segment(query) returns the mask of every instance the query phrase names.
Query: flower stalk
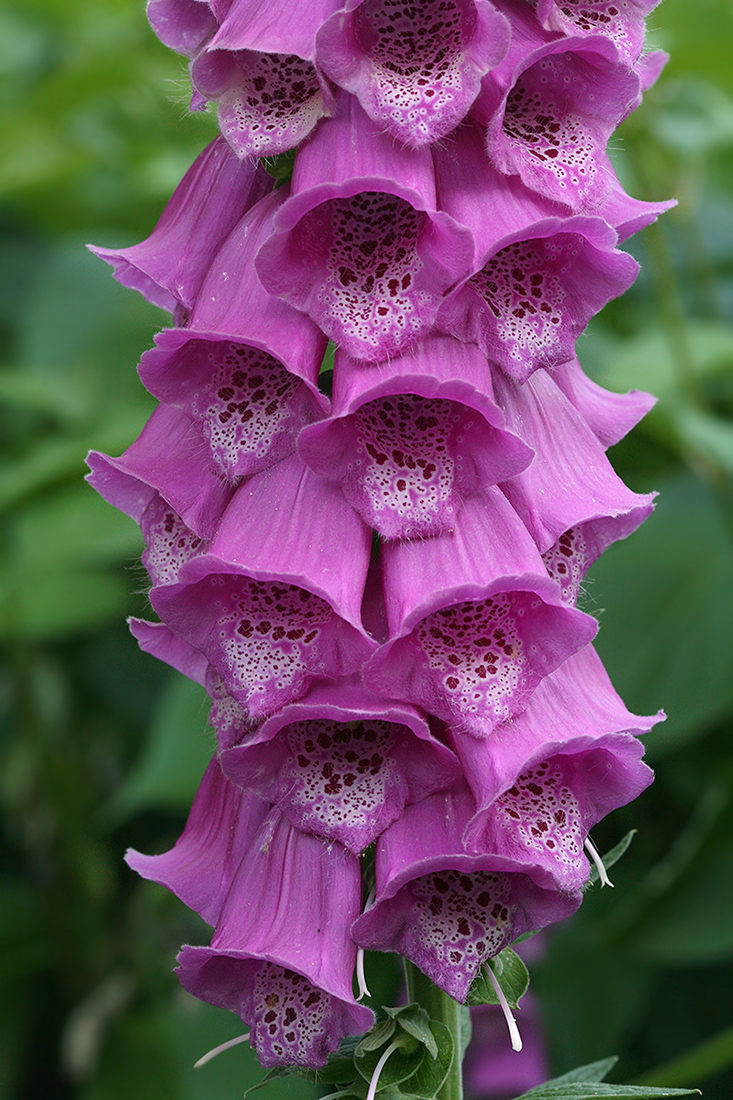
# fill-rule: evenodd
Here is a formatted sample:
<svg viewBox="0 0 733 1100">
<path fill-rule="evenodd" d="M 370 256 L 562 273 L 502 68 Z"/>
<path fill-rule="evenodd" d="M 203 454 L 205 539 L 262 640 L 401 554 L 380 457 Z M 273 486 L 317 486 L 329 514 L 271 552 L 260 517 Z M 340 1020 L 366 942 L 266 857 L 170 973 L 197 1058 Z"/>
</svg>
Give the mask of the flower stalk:
<svg viewBox="0 0 733 1100">
<path fill-rule="evenodd" d="M 433 983 L 427 976 L 409 961 L 405 959 L 404 966 L 408 1003 L 418 1003 L 432 1020 L 436 1020 L 445 1025 L 450 1032 L 453 1042 L 453 1058 L 450 1069 L 445 1081 L 436 1095 L 435 1100 L 463 1100 L 463 1055 L 470 1039 L 470 1016 L 468 1010 Z"/>
</svg>

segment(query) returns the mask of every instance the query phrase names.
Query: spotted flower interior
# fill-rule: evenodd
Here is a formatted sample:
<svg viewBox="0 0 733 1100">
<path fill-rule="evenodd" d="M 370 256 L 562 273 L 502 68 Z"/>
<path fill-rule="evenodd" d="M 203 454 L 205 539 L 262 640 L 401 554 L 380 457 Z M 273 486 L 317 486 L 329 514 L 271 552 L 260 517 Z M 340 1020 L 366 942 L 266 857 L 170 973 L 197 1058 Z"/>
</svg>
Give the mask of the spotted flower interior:
<svg viewBox="0 0 733 1100">
<path fill-rule="evenodd" d="M 587 569 L 608 546 L 631 533 L 653 509 L 653 495 L 630 492 L 605 455 L 653 403 L 648 394 L 610 394 L 585 375 L 574 346 L 593 315 L 630 285 L 639 267 L 617 244 L 667 206 L 627 196 L 606 153 L 611 134 L 661 68 L 660 54 L 642 54 L 644 19 L 653 1 L 616 0 L 319 0 L 287 6 L 276 0 L 150 0 L 148 15 L 161 40 L 190 59 L 195 108 L 216 101 L 221 135 L 196 159 L 147 242 L 117 251 L 98 249 L 118 279 L 173 315 L 139 365 L 142 382 L 161 403 L 140 437 L 119 459 L 92 452 L 90 482 L 141 526 L 155 622 L 131 622 L 141 646 L 206 688 L 217 748 L 178 844 L 160 856 L 127 855 L 132 868 L 169 888 L 215 927 L 209 946 L 184 946 L 177 971 L 186 990 L 241 1017 L 263 1066 L 319 1069 L 344 1040 L 372 1027 L 363 951 L 400 954 L 450 997 L 464 1003 L 476 977 L 508 944 L 576 911 L 595 853 L 587 833 L 604 814 L 637 796 L 650 780 L 637 736 L 660 719 L 631 716 L 616 695 L 591 644 L 598 623 L 577 606 Z"/>
</svg>

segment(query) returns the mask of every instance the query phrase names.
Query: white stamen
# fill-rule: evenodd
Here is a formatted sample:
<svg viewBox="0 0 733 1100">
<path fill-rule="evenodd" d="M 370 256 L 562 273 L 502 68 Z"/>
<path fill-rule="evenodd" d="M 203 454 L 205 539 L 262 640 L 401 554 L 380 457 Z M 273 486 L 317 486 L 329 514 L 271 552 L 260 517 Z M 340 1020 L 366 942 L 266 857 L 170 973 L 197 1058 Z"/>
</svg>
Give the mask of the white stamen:
<svg viewBox="0 0 733 1100">
<path fill-rule="evenodd" d="M 221 1053 L 233 1047 L 249 1040 L 249 1032 L 225 1042 L 214 1048 L 201 1057 L 194 1065 L 195 1069 L 201 1067 Z"/>
<path fill-rule="evenodd" d="M 601 857 L 589 838 L 586 838 L 584 845 L 594 864 L 598 872 L 599 878 L 602 886 L 608 886 L 613 887 L 613 884 L 609 878 Z"/>
<path fill-rule="evenodd" d="M 485 970 L 495 991 L 504 1015 L 507 1025 L 511 1041 L 513 1051 L 521 1051 L 523 1044 L 518 1027 L 510 1009 L 504 993 L 493 970 L 489 964 L 487 964 Z"/>
<path fill-rule="evenodd" d="M 374 1100 L 377 1090 L 379 1079 L 383 1068 L 386 1062 L 391 1055 L 399 1046 L 398 1042 L 393 1042 L 387 1048 L 380 1058 L 376 1065 L 370 1081 L 366 1100 Z"/>
<path fill-rule="evenodd" d="M 364 996 L 372 997 L 366 983 L 364 962 L 365 964 L 365 953 L 363 948 L 358 948 L 356 959 L 356 974 L 359 993 L 356 1000 L 361 1001 Z"/>
</svg>

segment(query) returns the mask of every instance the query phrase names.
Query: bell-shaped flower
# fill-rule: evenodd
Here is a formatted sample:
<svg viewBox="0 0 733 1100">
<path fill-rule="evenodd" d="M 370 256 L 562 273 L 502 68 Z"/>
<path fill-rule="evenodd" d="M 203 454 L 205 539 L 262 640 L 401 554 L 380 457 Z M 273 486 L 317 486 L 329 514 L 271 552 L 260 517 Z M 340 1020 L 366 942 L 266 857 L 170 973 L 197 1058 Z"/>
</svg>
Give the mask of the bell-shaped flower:
<svg viewBox="0 0 733 1100">
<path fill-rule="evenodd" d="M 143 561 L 155 585 L 173 583 L 185 561 L 203 552 L 231 498 L 232 488 L 216 470 L 190 420 L 175 408 L 159 405 L 139 437 L 119 459 L 91 451 L 87 460 L 90 470 L 87 480 L 108 501 L 139 523 L 147 545 Z"/>
<path fill-rule="evenodd" d="M 192 422 L 177 409 L 162 405 L 157 407 L 140 435 L 117 460 L 97 451 L 90 451 L 87 461 L 91 472 L 86 479 L 108 501 L 140 524 L 146 511 L 159 497 L 173 509 L 183 524 L 201 539 L 210 539 L 232 495 L 232 487 L 225 481 L 209 458 Z"/>
<path fill-rule="evenodd" d="M 478 490 L 513 476 L 532 461 L 533 453 L 517 436 L 505 431 L 503 416 L 493 400 L 490 368 L 478 348 L 440 336 L 429 336 L 415 348 L 379 365 L 360 364 L 337 350 L 335 360 L 332 419 L 304 428 L 298 440 L 298 453 L 316 473 L 339 484 L 346 498 L 369 525 L 385 538 L 415 538 L 439 534 L 451 528 L 462 501 Z"/>
<path fill-rule="evenodd" d="M 642 419 L 657 401 L 654 396 L 643 391 L 632 390 L 625 394 L 610 391 L 598 385 L 584 371 L 575 358 L 553 369 L 552 380 L 574 407 L 604 448 L 615 445 Z"/>
<path fill-rule="evenodd" d="M 163 661 L 186 677 L 206 688 L 211 700 L 209 723 L 216 732 L 218 748 L 220 752 L 252 734 L 254 725 L 246 710 L 229 695 L 218 672 L 209 662 L 205 654 L 197 650 L 163 623 L 130 618 L 128 622 L 129 628 L 142 650 Z"/>
<path fill-rule="evenodd" d="M 162 43 L 178 53 L 190 58 L 195 57 L 218 29 L 219 22 L 208 0 L 147 0 L 147 16 L 153 30 Z"/>
<path fill-rule="evenodd" d="M 89 246 L 93 253 L 112 265 L 115 278 L 122 284 L 139 292 L 153 304 L 172 313 L 179 324 L 193 307 L 207 272 L 219 247 L 249 207 L 271 190 L 274 182 L 262 168 L 251 162 L 241 162 L 232 152 L 224 139 L 218 136 L 198 157 L 174 192 L 151 235 L 139 244 L 119 249 L 112 249 Z M 207 7 L 199 0 L 189 0 L 196 9 Z"/>
<path fill-rule="evenodd" d="M 282 6 L 274 0 L 232 0 L 217 32 L 192 63 L 191 74 L 195 88 L 204 99 L 217 101 L 219 128 L 238 156 L 244 158 L 271 156 L 296 147 L 311 131 L 320 119 L 333 113 L 334 104 L 330 86 L 315 63 L 315 37 L 319 28 L 338 6 L 338 0 L 315 0 L 295 6 L 284 16 Z"/>
<path fill-rule="evenodd" d="M 576 890 L 587 880 L 589 865 L 583 849 L 590 829 L 607 813 L 637 797 L 651 783 L 652 771 L 642 762 L 643 746 L 636 736 L 649 730 L 665 716 L 640 717 L 629 712 L 615 691 L 595 650 L 589 645 L 571 657 L 539 685 L 523 713 L 497 729 L 491 738 L 480 741 L 453 731 L 451 739 L 476 802 L 476 810 L 466 825 L 463 838 L 468 850 L 478 853 L 488 849 L 515 858 L 531 858 L 556 880 L 562 890 Z"/>
<path fill-rule="evenodd" d="M 652 511 L 654 494 L 636 494 L 629 489 L 614 471 L 601 444 L 546 371 L 537 373 L 521 386 L 506 378 L 496 378 L 496 394 L 509 426 L 522 431 L 523 437 L 535 452 L 534 463 L 501 487 L 542 553 L 547 570 L 559 583 L 568 602 L 575 602 L 582 579 L 589 567 L 610 543 L 630 535 Z"/>
<path fill-rule="evenodd" d="M 502 14 L 486 0 L 425 0 L 420 4 L 405 4 L 397 0 L 346 0 L 345 6 L 326 22 L 317 35 L 317 57 L 326 74 L 343 88 L 357 96 L 364 110 L 384 129 L 408 146 L 417 147 L 443 138 L 463 119 L 479 92 L 481 78 L 504 57 L 509 46 L 510 26 Z"/>
<path fill-rule="evenodd" d="M 160 855 L 148 856 L 131 849 L 124 856 L 128 865 L 143 877 L 163 885 L 212 926 L 217 923 L 233 881 L 245 856 L 270 810 L 269 806 L 253 794 L 242 790 L 227 780 L 215 756 L 207 768 L 197 792 L 183 833 L 171 850 Z"/>
<path fill-rule="evenodd" d="M 520 382 L 539 366 L 551 369 L 573 357 L 575 342 L 590 320 L 610 299 L 621 294 L 634 282 L 639 266 L 631 256 L 616 249 L 617 233 L 601 217 L 558 216 L 557 206 L 529 192 L 516 176 L 505 176 L 489 164 L 477 127 L 469 122 L 433 153 L 440 204 L 457 222 L 470 228 L 477 243 L 472 275 L 446 298 L 438 314 L 437 327 L 462 340 L 476 343 L 487 356 Z"/>
<path fill-rule="evenodd" d="M 259 251 L 255 266 L 265 289 L 311 316 L 318 326 L 352 358 L 377 362 L 399 353 L 415 342 L 431 328 L 445 291 L 469 273 L 474 249 L 471 233 L 435 207 L 435 181 L 429 149 L 408 150 L 377 129 L 352 97 L 341 92 L 337 117 L 322 126 L 296 156 L 289 198 L 275 217 L 275 232 Z"/>
<path fill-rule="evenodd" d="M 562 603 L 560 589 L 550 578 L 535 545 L 518 516 L 499 489 L 494 486 L 471 497 L 459 512 L 453 532 L 430 539 L 388 542 L 381 546 L 385 607 L 390 640 L 380 648 L 364 672 L 368 686 L 391 697 L 405 699 L 478 738 L 489 736 L 497 725 L 522 712 L 540 681 L 592 638 L 598 626 L 592 618 Z"/>
<path fill-rule="evenodd" d="M 156 347 L 143 355 L 139 372 L 146 387 L 161 400 L 181 408 L 193 422 L 209 447 L 213 461 L 228 479 L 253 474 L 292 454 L 301 426 L 321 418 L 328 410 L 328 401 L 318 390 L 318 375 L 327 340 L 310 319 L 265 291 L 253 270 L 254 255 L 271 233 L 273 217 L 286 197 L 281 188 L 253 206 L 228 237 L 204 281 L 199 298 L 186 326 L 161 332 L 156 339 Z"/>
<path fill-rule="evenodd" d="M 620 57 L 627 65 L 632 66 L 638 61 L 644 44 L 645 30 L 645 17 L 659 4 L 658 0 L 563 0 L 537 0 L 536 8 L 539 20 L 544 28 L 571 36 L 586 35 L 601 35 L 610 39 L 616 47 Z"/>
<path fill-rule="evenodd" d="M 440 988 L 462 1003 L 481 965 L 522 934 L 539 929 L 574 912 L 580 903 L 580 891 L 569 893 L 558 890 L 547 875 L 547 883 L 539 884 L 527 874 L 528 867 L 522 861 L 488 850 L 479 854 L 467 852 L 461 836 L 475 809 L 472 795 L 463 784 L 407 807 L 402 817 L 378 839 L 376 849 L 376 894 L 373 902 L 352 927 L 353 938 L 361 948 L 395 952 L 409 959 Z"/>
<path fill-rule="evenodd" d="M 405 805 L 452 784 L 460 772 L 455 758 L 447 748 L 432 736 L 425 716 L 406 703 L 381 700 L 354 678 L 345 681 L 317 683 L 300 701 L 286 706 L 264 722 L 246 742 L 222 753 L 221 766 L 232 781 L 272 803 L 302 831 L 339 843 L 357 855 L 403 812 Z"/>
<path fill-rule="evenodd" d="M 221 678 L 227 691 L 247 712 L 250 719 L 260 719 L 302 696 L 314 678 L 336 677 L 357 671 L 376 647 L 361 625 L 360 612 L 370 552 L 371 534 L 337 489 L 320 480 L 294 456 L 246 481 L 237 491 L 222 518 L 206 553 L 193 559 L 181 569 L 178 584 L 153 589 L 150 600 L 163 621 L 195 648 L 202 651 Z"/>
<path fill-rule="evenodd" d="M 375 1021 L 372 1011 L 354 1001 L 352 983 L 357 951 L 348 929 L 360 910 L 361 879 L 358 859 L 339 845 L 299 832 L 276 810 L 271 812 L 245 853 L 231 881 L 210 947 L 185 946 L 178 957 L 180 982 L 191 993 L 204 1001 L 236 1012 L 250 1029 L 250 1041 L 264 1067 L 281 1065 L 322 1066 L 344 1036 L 364 1033 Z"/>
<path fill-rule="evenodd" d="M 498 171 L 518 175 L 527 187 L 577 213 L 595 213 L 610 190 L 613 173 L 605 149 L 612 132 L 641 99 L 640 77 L 621 63 L 614 43 L 601 36 L 562 38 L 542 30 L 527 0 L 505 0 L 505 11 L 512 25 L 513 39 L 505 60 L 484 77 L 481 91 L 471 111 L 486 129 L 487 151 Z"/>
</svg>

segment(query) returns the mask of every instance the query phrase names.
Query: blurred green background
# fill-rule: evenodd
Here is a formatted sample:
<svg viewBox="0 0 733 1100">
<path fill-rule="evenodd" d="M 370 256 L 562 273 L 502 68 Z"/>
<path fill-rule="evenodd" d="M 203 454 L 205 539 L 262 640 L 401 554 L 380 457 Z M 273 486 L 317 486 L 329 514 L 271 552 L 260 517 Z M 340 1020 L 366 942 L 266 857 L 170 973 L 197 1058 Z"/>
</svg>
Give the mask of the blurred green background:
<svg viewBox="0 0 733 1100">
<path fill-rule="evenodd" d="M 125 615 L 147 613 L 137 527 L 97 497 L 82 481 L 89 446 L 118 454 L 133 440 L 153 406 L 135 375 L 136 360 L 168 318 L 113 281 L 107 267 L 84 250 L 86 241 L 116 246 L 145 237 L 184 170 L 215 131 L 212 116 L 188 116 L 186 67 L 148 31 L 141 0 L 10 0 L 0 11 L 0 333 L 0 644 L 0 1096 L 9 1100 L 203 1100 L 235 1097 L 261 1076 L 244 1046 L 193 1074 L 190 1063 L 208 1048 L 240 1031 L 236 1018 L 200 1005 L 179 990 L 171 964 L 181 942 L 206 942 L 207 931 L 173 897 L 129 873 L 121 858 L 127 845 L 157 852 L 174 842 L 213 744 L 201 691 L 139 652 L 123 626 Z M 595 320 L 579 348 L 585 368 L 610 389 L 646 388 L 660 396 L 657 407 L 612 457 L 634 490 L 660 490 L 658 511 L 632 539 L 607 551 L 586 586 L 585 606 L 602 620 L 598 646 L 630 708 L 644 714 L 663 706 L 670 717 L 647 740 L 658 781 L 637 803 L 609 818 L 593 837 L 603 852 L 633 826 L 639 833 L 615 873 L 615 891 L 591 891 L 578 918 L 553 934 L 532 979 L 541 1001 L 553 1073 L 615 1052 L 621 1058 L 615 1080 L 702 1086 L 708 1100 L 733 1096 L 733 330 L 733 18 L 728 0 L 668 0 L 650 16 L 650 42 L 673 54 L 664 76 L 612 142 L 618 170 L 631 193 L 651 200 L 675 195 L 680 206 L 629 244 L 643 268 L 635 288 Z M 297 1082 L 270 1088 L 271 1098 L 312 1095 Z M 386 991 L 395 979 L 389 968 L 374 978 Z"/>
</svg>

